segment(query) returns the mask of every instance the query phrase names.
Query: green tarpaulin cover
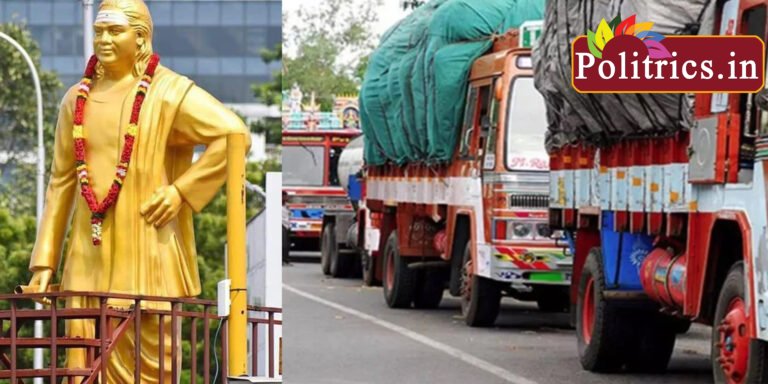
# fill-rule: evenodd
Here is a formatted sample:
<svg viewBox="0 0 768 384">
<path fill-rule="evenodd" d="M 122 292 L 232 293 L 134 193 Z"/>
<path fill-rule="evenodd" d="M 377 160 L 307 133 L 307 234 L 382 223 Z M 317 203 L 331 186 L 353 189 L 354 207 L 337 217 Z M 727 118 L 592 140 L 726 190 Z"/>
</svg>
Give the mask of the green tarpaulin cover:
<svg viewBox="0 0 768 384">
<path fill-rule="evenodd" d="M 421 162 L 431 164 L 442 163 L 450 160 L 460 131 L 469 73 L 473 62 L 492 47 L 492 36 L 502 34 L 509 29 L 518 27 L 526 20 L 539 20 L 543 18 L 545 0 L 432 0 L 421 6 L 384 34 L 378 47 L 371 55 L 360 94 L 361 123 L 365 136 L 365 159 L 369 165 L 379 165 L 390 162 L 400 165 L 408 163 Z"/>
</svg>

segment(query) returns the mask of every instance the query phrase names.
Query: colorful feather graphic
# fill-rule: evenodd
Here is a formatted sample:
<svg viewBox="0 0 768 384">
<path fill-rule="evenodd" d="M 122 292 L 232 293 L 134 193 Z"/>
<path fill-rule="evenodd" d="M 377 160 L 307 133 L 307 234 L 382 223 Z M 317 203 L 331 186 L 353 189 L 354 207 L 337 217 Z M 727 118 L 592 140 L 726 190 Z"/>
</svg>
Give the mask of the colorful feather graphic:
<svg viewBox="0 0 768 384">
<path fill-rule="evenodd" d="M 610 23 L 602 18 L 595 32 L 588 30 L 587 35 L 588 46 L 591 53 L 597 58 L 602 59 L 602 54 L 604 49 L 608 42 L 616 36 L 627 35 L 636 37 L 642 41 L 648 49 L 650 58 L 655 59 L 663 59 L 672 57 L 669 51 L 661 42 L 665 37 L 659 33 L 651 31 L 654 23 L 648 22 L 636 23 L 636 15 L 632 15 L 621 21 L 620 16 L 615 17 Z"/>
</svg>

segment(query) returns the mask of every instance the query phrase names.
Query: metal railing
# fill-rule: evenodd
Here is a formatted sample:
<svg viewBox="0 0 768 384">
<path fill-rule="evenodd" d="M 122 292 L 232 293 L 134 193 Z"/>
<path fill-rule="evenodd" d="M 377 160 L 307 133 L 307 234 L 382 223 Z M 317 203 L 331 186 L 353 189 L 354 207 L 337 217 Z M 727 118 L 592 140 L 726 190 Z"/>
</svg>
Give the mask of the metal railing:
<svg viewBox="0 0 768 384">
<path fill-rule="evenodd" d="M 165 340 L 169 331 L 171 336 L 171 383 L 179 383 L 183 371 L 188 371 L 190 383 L 212 383 L 217 373 L 216 382 L 227 383 L 228 369 L 227 321 L 216 314 L 216 302 L 208 300 L 127 295 L 86 292 L 56 292 L 52 293 L 0 295 L 0 304 L 7 303 L 8 309 L 0 310 L 0 381 L 16 384 L 25 383 L 24 379 L 42 378 L 51 383 L 59 383 L 63 377 L 83 383 L 109 382 L 106 364 L 118 341 L 128 333 L 133 323 L 134 356 L 141 357 L 141 318 L 148 316 L 159 316 L 158 346 L 159 372 L 165 372 Z M 275 377 L 275 358 L 282 355 L 274 346 L 275 327 L 282 327 L 282 320 L 275 317 L 282 309 L 248 306 L 251 341 L 251 376 L 256 376 L 258 369 L 258 355 L 259 325 L 264 325 L 269 343 L 267 360 L 269 377 Z M 78 338 L 65 336 L 65 322 L 74 320 L 93 320 L 95 338 Z M 47 351 L 48 366 L 43 369 L 34 369 L 23 365 L 19 358 L 21 350 L 28 350 L 40 347 Z M 86 351 L 86 367 L 63 367 L 60 350 L 76 348 Z M 99 303 L 98 308 L 65 308 L 64 304 L 67 298 L 87 298 Z M 35 320 L 43 321 L 47 335 L 40 338 L 28 336 Z M 134 382 L 141 382 L 141 365 L 137 358 L 134 367 Z M 44 298 L 51 301 L 44 309 L 34 309 L 34 302 Z M 212 354 L 220 358 L 218 372 L 211 372 Z M 212 343 L 214 325 L 222 327 L 218 343 Z M 179 359 L 184 341 L 189 343 L 190 353 Z M 160 374 L 159 383 L 165 383 L 165 374 Z M 170 317 L 170 330 L 164 326 Z M 202 338 L 202 352 L 198 348 Z M 108 379 L 100 381 L 100 376 Z"/>
</svg>

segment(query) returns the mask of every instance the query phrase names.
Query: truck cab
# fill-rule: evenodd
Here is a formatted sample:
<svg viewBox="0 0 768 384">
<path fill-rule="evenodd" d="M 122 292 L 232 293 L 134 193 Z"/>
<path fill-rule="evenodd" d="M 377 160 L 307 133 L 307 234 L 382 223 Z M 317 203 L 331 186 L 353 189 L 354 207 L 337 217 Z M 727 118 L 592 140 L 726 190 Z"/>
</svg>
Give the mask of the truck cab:
<svg viewBox="0 0 768 384">
<path fill-rule="evenodd" d="M 534 299 L 544 311 L 567 311 L 570 306 L 566 291 L 571 279 L 571 259 L 566 251 L 553 240 L 548 221 L 548 180 L 549 160 L 544 144 L 547 126 L 544 100 L 534 86 L 530 49 L 504 46 L 513 45 L 514 35 L 496 42 L 496 47 L 501 49 L 477 60 L 472 67 L 460 143 L 455 156 L 455 171 L 462 177 L 480 177 L 482 194 L 481 215 L 475 210 L 473 221 L 476 228 L 482 228 L 482 232 L 476 231 L 475 249 L 470 251 L 474 260 L 463 261 L 472 265 L 467 272 L 469 276 L 476 275 L 500 284 L 474 284 L 477 288 L 492 291 L 491 299 L 496 300 L 498 288 L 519 299 Z M 464 287 L 464 296 L 471 293 L 473 286 Z M 470 297 L 464 305 L 469 306 Z"/>
<path fill-rule="evenodd" d="M 768 350 L 768 282 L 766 186 L 766 149 L 768 145 L 768 115 L 757 109 L 753 93 L 700 93 L 695 95 L 692 129 L 673 132 L 622 137 L 600 145 L 581 140 L 551 151 L 550 214 L 551 226 L 574 233 L 574 275 L 572 292 L 576 301 L 575 317 L 578 351 L 583 369 L 594 372 L 615 372 L 625 369 L 638 372 L 657 372 L 667 369 L 679 330 L 685 330 L 690 321 L 711 326 L 711 367 L 715 384 L 768 383 L 768 371 L 765 367 Z M 714 29 L 699 34 L 756 35 L 765 40 L 768 2 L 728 0 L 714 3 Z"/>
<path fill-rule="evenodd" d="M 336 171 L 338 162 L 342 152 L 349 141 L 361 133 L 357 129 L 330 129 L 328 130 L 284 130 L 282 134 L 283 154 L 283 189 L 286 194 L 286 203 L 290 213 L 290 240 L 295 250 L 318 250 L 322 231 L 323 215 L 326 209 L 346 210 L 352 211 Z"/>
<path fill-rule="evenodd" d="M 553 238 L 548 223 L 548 157 L 543 143 L 547 127 L 544 100 L 534 87 L 530 47 L 520 45 L 520 40 L 533 41 L 527 33 L 537 33 L 536 29 L 523 26 L 496 39 L 492 51 L 474 61 L 470 71 L 462 122 L 451 161 L 440 165 L 410 164 L 400 167 L 389 165 L 368 167 L 366 175 L 366 206 L 371 211 L 370 220 L 359 220 L 365 231 L 365 249 L 374 257 L 373 274 L 382 282 L 386 302 L 392 307 L 434 307 L 438 305 L 446 285 L 452 295 L 461 297 L 465 322 L 471 326 L 490 326 L 496 321 L 503 293 L 521 300 L 536 300 L 543 311 L 561 312 L 569 309 L 568 287 L 570 283 L 571 257 Z"/>
</svg>

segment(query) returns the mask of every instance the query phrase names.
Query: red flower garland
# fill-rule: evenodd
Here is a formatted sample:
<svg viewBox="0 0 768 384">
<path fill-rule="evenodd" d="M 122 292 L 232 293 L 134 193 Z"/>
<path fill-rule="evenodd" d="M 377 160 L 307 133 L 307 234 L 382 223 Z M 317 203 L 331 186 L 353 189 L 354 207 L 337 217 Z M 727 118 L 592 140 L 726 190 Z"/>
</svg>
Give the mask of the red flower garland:
<svg viewBox="0 0 768 384">
<path fill-rule="evenodd" d="M 141 80 L 134 100 L 129 125 L 120 159 L 116 171 L 114 180 L 107 195 L 101 203 L 99 203 L 91 186 L 86 161 L 86 143 L 84 134 L 83 123 L 84 110 L 88 97 L 98 61 L 97 56 L 92 56 L 89 61 L 83 78 L 80 84 L 74 112 L 73 133 L 77 176 L 81 187 L 81 194 L 86 201 L 91 212 L 92 240 L 94 245 L 100 246 L 102 238 L 102 224 L 107 210 L 113 206 L 117 200 L 129 167 L 138 127 L 139 117 L 143 102 L 147 93 L 160 58 L 156 55 L 152 55 Z"/>
</svg>

